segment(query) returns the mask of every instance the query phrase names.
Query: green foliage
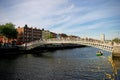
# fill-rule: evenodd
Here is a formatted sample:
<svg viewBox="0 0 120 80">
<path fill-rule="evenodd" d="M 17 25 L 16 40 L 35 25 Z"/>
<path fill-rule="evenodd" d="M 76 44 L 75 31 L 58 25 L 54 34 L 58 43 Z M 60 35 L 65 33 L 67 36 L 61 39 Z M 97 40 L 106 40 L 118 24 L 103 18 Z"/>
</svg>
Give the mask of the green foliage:
<svg viewBox="0 0 120 80">
<path fill-rule="evenodd" d="M 50 38 L 54 38 L 54 37 L 51 33 L 49 37 Z"/>
<path fill-rule="evenodd" d="M 112 40 L 113 42 L 120 43 L 120 39 L 118 38 L 116 38 Z"/>
<path fill-rule="evenodd" d="M 0 34 L 6 36 L 8 38 L 16 38 L 17 37 L 17 33 L 18 33 L 16 29 L 15 30 L 15 25 L 11 23 L 5 23 L 7 24 L 0 25 Z"/>
</svg>

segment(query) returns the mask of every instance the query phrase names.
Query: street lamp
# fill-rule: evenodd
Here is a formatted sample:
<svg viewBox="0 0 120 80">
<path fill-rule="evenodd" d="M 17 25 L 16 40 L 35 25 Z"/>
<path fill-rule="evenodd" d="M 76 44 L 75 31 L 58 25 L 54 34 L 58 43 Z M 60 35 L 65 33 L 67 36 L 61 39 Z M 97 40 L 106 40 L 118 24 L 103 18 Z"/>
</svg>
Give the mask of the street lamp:
<svg viewBox="0 0 120 80">
<path fill-rule="evenodd" d="M 25 51 L 27 48 L 27 27 L 29 26 L 25 25 L 24 30 L 24 37 L 25 47 Z"/>
</svg>

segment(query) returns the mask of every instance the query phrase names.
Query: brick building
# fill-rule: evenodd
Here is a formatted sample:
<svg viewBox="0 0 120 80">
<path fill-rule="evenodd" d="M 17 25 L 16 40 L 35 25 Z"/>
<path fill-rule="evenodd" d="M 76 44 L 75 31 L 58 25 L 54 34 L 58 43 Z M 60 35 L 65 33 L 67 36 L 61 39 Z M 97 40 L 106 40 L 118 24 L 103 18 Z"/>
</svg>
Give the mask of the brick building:
<svg viewBox="0 0 120 80">
<path fill-rule="evenodd" d="M 33 27 L 29 28 L 26 24 L 25 27 L 18 27 L 17 29 L 18 33 L 17 42 L 19 43 L 32 42 L 30 41 L 40 40 L 42 37 L 42 30 L 35 28 L 31 28 Z"/>
</svg>

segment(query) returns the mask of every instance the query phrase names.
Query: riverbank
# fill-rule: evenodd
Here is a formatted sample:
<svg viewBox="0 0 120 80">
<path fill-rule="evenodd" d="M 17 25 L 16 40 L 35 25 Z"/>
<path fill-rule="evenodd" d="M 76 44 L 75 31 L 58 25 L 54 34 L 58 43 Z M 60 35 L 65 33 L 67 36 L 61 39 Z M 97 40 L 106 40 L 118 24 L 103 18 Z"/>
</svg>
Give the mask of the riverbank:
<svg viewBox="0 0 120 80">
<path fill-rule="evenodd" d="M 29 50 L 24 49 L 26 48 L 24 47 L 23 46 L 21 50 L 21 47 L 15 46 L 17 47 L 8 47 L 0 48 L 0 55 L 5 54 L 26 54 L 30 52 L 33 53 L 38 53 L 46 51 L 52 51 L 60 49 L 69 49 L 74 48 L 87 47 L 83 45 L 74 44 L 70 44 L 69 43 L 65 44 L 45 44 Z"/>
<path fill-rule="evenodd" d="M 87 47 L 84 45 L 72 44 L 67 43 L 65 44 L 45 44 L 40 46 L 30 50 L 49 50 L 62 49 L 67 49 L 81 47 Z"/>
<path fill-rule="evenodd" d="M 15 46 L 13 47 L 0 47 L 0 55 L 7 54 L 11 54 L 15 52 L 19 52 L 19 47 Z"/>
<path fill-rule="evenodd" d="M 114 46 L 113 48 L 112 57 L 119 57 L 120 59 L 120 46 Z"/>
</svg>

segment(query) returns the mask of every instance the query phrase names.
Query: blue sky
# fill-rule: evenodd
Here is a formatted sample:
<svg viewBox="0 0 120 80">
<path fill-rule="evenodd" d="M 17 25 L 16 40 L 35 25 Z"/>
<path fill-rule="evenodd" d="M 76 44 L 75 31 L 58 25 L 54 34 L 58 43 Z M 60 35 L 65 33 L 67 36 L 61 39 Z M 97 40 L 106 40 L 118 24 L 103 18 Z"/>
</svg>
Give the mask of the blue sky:
<svg viewBox="0 0 120 80">
<path fill-rule="evenodd" d="M 19 26 L 23 26 L 26 24 L 30 27 L 36 27 L 42 29 L 42 28 L 58 33 L 65 33 L 69 35 L 74 35 L 82 37 L 89 37 L 97 39 L 100 39 L 100 35 L 105 33 L 106 39 L 112 39 L 116 37 L 120 37 L 120 0 L 0 0 L 0 24 L 5 24 L 3 23 L 11 22 L 15 24 L 17 28 Z"/>
</svg>

